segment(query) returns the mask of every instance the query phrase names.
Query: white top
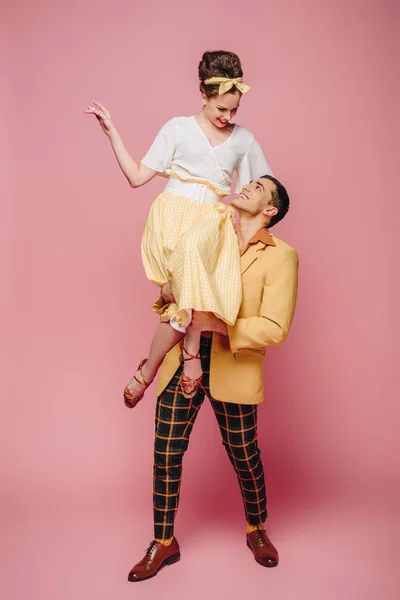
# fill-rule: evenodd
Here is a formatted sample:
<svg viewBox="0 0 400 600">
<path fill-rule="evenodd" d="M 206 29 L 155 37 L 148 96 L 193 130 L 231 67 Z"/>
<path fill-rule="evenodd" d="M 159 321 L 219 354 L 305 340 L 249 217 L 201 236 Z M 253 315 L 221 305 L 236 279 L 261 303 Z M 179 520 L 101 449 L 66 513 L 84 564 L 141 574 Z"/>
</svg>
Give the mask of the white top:
<svg viewBox="0 0 400 600">
<path fill-rule="evenodd" d="M 149 150 L 141 162 L 146 166 L 166 176 L 174 172 L 182 180 L 193 178 L 207 181 L 226 194 L 230 193 L 233 172 L 237 170 L 238 178 L 236 192 L 240 191 L 244 185 L 261 176 L 267 174 L 273 175 L 272 170 L 266 160 L 261 148 L 250 131 L 239 125 L 235 125 L 230 137 L 216 147 L 212 147 L 210 143 L 198 124 L 194 116 L 189 117 L 176 117 L 170 120 L 163 126 Z"/>
</svg>

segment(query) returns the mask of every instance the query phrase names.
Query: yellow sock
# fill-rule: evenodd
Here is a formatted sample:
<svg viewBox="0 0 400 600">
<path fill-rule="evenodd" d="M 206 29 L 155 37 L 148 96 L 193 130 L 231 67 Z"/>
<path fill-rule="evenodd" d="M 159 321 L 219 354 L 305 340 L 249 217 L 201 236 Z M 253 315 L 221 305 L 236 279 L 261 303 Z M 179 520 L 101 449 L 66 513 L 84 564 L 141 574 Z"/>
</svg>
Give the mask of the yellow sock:
<svg viewBox="0 0 400 600">
<path fill-rule="evenodd" d="M 172 537 L 166 540 L 159 539 L 155 539 L 155 541 L 165 546 L 170 546 L 174 538 L 173 535 Z"/>
<path fill-rule="evenodd" d="M 255 525 L 247 524 L 247 532 L 248 534 L 253 532 L 259 529 L 264 530 L 264 525 L 265 524 L 261 523 L 257 525 Z"/>
</svg>

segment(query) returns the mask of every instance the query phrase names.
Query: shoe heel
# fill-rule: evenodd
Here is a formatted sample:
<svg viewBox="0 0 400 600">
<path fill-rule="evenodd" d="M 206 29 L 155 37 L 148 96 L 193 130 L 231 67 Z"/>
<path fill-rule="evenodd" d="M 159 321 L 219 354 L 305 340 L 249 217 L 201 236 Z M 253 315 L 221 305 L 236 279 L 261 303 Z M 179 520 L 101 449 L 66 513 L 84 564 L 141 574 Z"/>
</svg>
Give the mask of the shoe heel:
<svg viewBox="0 0 400 600">
<path fill-rule="evenodd" d="M 164 563 L 164 565 L 170 565 L 175 563 L 179 561 L 181 557 L 180 552 L 178 552 L 167 559 Z"/>
</svg>

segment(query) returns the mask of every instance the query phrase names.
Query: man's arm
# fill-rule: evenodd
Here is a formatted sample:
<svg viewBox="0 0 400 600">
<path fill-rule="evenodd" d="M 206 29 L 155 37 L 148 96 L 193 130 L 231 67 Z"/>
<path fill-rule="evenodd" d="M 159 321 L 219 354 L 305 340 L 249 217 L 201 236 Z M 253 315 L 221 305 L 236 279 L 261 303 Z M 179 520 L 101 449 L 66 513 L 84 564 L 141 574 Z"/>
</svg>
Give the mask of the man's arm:
<svg viewBox="0 0 400 600">
<path fill-rule="evenodd" d="M 298 255 L 294 249 L 290 249 L 285 255 L 281 261 L 268 270 L 267 277 L 263 292 L 260 315 L 248 318 L 238 318 L 234 326 L 227 326 L 231 349 L 233 353 L 246 349 L 257 349 L 272 345 L 282 344 L 286 338 L 292 321 L 296 302 L 298 279 Z"/>
<path fill-rule="evenodd" d="M 233 326 L 228 326 L 212 313 L 194 311 L 191 325 L 196 329 L 202 331 L 211 331 L 229 337 L 232 352 L 235 353 L 241 350 L 262 348 L 269 345 L 274 345 L 283 343 L 288 333 L 293 317 L 296 302 L 298 279 L 298 256 L 296 250 L 292 249 L 285 255 L 283 260 L 268 271 L 268 279 L 264 287 L 260 313 L 259 317 L 239 318 Z"/>
<path fill-rule="evenodd" d="M 194 329 L 201 331 L 214 332 L 226 336 L 228 335 L 228 331 L 226 323 L 225 323 L 214 315 L 213 313 L 207 312 L 203 312 L 193 311 L 192 319 L 191 324 Z"/>
<path fill-rule="evenodd" d="M 173 293 L 172 286 L 170 282 L 167 282 L 162 286 L 161 291 L 161 296 L 164 302 L 166 303 L 175 302 L 175 298 Z"/>
</svg>

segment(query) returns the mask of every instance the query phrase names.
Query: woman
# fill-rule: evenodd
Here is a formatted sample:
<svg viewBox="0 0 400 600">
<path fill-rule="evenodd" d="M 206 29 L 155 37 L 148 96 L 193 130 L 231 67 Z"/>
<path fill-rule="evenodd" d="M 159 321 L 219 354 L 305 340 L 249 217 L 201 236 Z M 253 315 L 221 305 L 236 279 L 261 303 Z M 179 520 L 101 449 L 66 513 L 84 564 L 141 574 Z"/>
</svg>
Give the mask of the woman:
<svg viewBox="0 0 400 600">
<path fill-rule="evenodd" d="M 225 51 L 204 52 L 198 68 L 202 106 L 201 112 L 194 116 L 173 118 L 163 126 L 145 157 L 138 164 L 130 156 L 105 107 L 94 101 L 85 111 L 96 116 L 103 130 L 109 138 L 118 163 L 132 187 L 141 187 L 158 174 L 168 177 L 167 186 L 152 205 L 142 240 L 142 258 L 147 277 L 159 286 L 171 281 L 175 302 L 164 306 L 154 305 L 153 309 L 161 314 L 161 322 L 156 331 L 147 359 L 142 360 L 135 375 L 124 391 L 125 404 L 132 409 L 142 397 L 145 390 L 152 381 L 166 353 L 183 337 L 182 358 L 185 364 L 181 379 L 182 393 L 188 398 L 194 397 L 200 385 L 202 376 L 199 353 L 200 333 L 190 326 L 192 310 L 213 312 L 228 324 L 235 323 L 241 301 L 241 288 L 238 245 L 234 229 L 234 211 L 222 203 L 222 198 L 229 195 L 233 172 L 238 172 L 238 189 L 250 180 L 272 172 L 259 145 L 250 131 L 231 122 L 239 107 L 242 95 L 251 89 L 242 81 L 243 73 L 237 54 Z"/>
</svg>

